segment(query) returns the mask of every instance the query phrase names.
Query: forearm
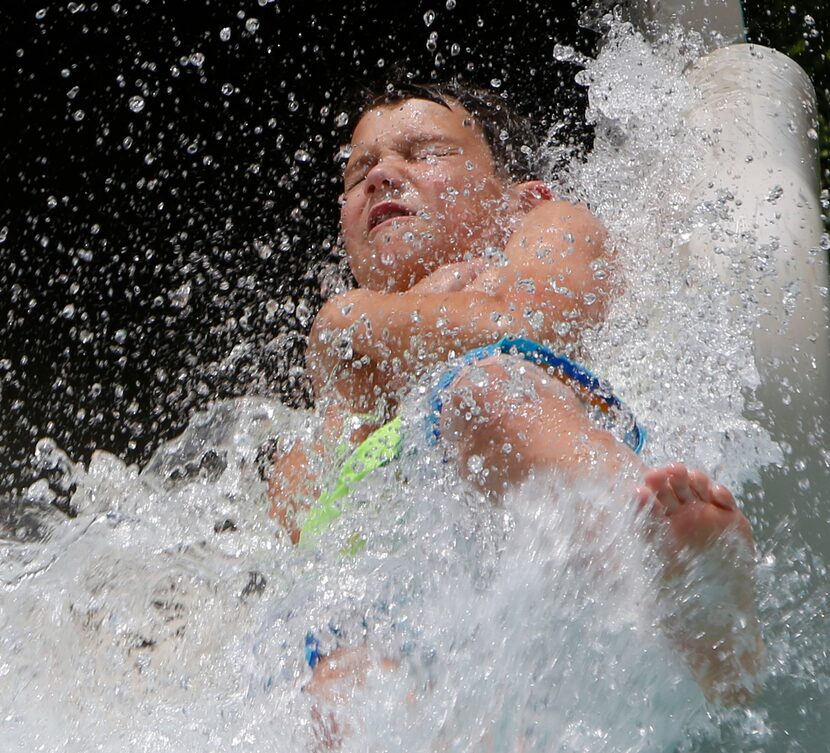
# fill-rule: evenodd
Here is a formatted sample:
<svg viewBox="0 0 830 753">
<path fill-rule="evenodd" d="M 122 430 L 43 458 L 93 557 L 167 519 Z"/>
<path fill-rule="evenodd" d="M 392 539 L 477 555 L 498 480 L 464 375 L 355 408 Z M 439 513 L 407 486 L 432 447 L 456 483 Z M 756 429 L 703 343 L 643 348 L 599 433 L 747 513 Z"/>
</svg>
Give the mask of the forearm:
<svg viewBox="0 0 830 753">
<path fill-rule="evenodd" d="M 548 202 L 529 213 L 500 256 L 475 258 L 441 267 L 406 292 L 386 293 L 365 289 L 354 289 L 326 303 L 315 321 L 309 340 L 307 363 L 317 396 L 333 385 L 352 404 L 372 402 L 379 394 L 391 395 L 400 375 L 416 374 L 423 368 L 469 349 L 494 342 L 506 335 L 524 335 L 560 346 L 576 343 L 582 331 L 603 321 L 610 290 L 611 267 L 604 255 L 604 230 L 584 208 L 561 202 Z"/>
<path fill-rule="evenodd" d="M 351 291 L 328 304 L 316 321 L 310 336 L 307 361 L 317 395 L 323 394 L 333 372 L 345 375 L 351 382 L 362 382 L 360 393 L 373 386 L 384 392 L 397 375 L 416 373 L 425 367 L 476 347 L 487 345 L 505 336 L 527 336 L 539 339 L 555 339 L 557 319 L 554 309 L 563 309 L 565 304 L 551 295 L 536 305 L 526 300 L 519 302 L 507 295 L 468 288 L 460 291 L 425 293 L 414 290 L 403 293 L 384 293 L 362 290 Z M 341 393 L 349 400 L 347 392 L 353 385 L 342 385 Z"/>
<path fill-rule="evenodd" d="M 350 414 L 341 403 L 328 406 L 318 431 L 307 437 L 298 437 L 285 446 L 280 447 L 274 455 L 268 479 L 268 497 L 271 502 L 270 516 L 276 519 L 289 535 L 293 543 L 298 543 L 300 531 L 297 517 L 307 509 L 320 494 L 319 481 L 327 468 L 337 461 L 338 454 L 359 444 L 378 425 L 371 418 Z"/>
<path fill-rule="evenodd" d="M 409 372 L 419 364 L 427 365 L 447 359 L 453 352 L 458 353 L 493 342 L 506 335 L 535 334 L 535 328 L 517 312 L 514 303 L 502 297 L 478 291 L 463 290 L 454 292 L 432 293 L 413 292 L 388 294 L 378 293 L 363 300 L 355 327 L 351 335 L 351 342 L 356 357 L 365 357 L 377 365 L 397 366 Z"/>
</svg>

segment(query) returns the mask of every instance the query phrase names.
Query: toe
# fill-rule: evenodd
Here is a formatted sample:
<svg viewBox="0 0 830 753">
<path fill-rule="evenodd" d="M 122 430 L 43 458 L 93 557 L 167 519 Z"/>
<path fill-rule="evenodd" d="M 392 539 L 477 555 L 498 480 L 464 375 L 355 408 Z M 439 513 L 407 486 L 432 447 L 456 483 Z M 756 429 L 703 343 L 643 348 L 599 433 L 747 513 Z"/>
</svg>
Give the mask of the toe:
<svg viewBox="0 0 830 753">
<path fill-rule="evenodd" d="M 737 505 L 734 497 L 727 487 L 720 485 L 714 485 L 711 489 L 711 495 L 710 499 L 713 504 L 725 510 L 732 511 L 737 510 Z"/>
<path fill-rule="evenodd" d="M 655 469 L 647 473 L 645 477 L 646 484 L 656 496 L 657 500 L 661 503 L 667 514 L 674 512 L 680 505 L 680 501 L 671 486 L 669 475 L 669 469 L 664 468 L 662 469 Z"/>
<path fill-rule="evenodd" d="M 636 490 L 635 502 L 639 513 L 649 513 L 653 514 L 658 511 L 656 509 L 659 504 L 654 493 L 650 488 L 644 487 L 638 487 Z"/>
<path fill-rule="evenodd" d="M 690 487 L 697 498 L 703 501 L 710 500 L 712 483 L 707 474 L 700 470 L 694 470 L 689 472 L 689 483 Z"/>
<path fill-rule="evenodd" d="M 684 465 L 671 465 L 668 470 L 668 478 L 672 489 L 680 504 L 690 504 L 698 499 L 690 485 L 689 473 Z"/>
</svg>

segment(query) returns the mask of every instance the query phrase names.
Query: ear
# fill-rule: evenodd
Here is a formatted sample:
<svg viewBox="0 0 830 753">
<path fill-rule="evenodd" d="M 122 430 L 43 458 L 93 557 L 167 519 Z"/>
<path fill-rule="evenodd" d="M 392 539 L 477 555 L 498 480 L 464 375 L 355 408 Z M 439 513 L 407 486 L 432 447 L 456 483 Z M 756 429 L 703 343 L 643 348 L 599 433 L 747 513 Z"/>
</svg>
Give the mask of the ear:
<svg viewBox="0 0 830 753">
<path fill-rule="evenodd" d="M 536 180 L 512 184 L 509 189 L 511 203 L 519 214 L 526 214 L 540 204 L 553 199 L 553 193 L 549 186 L 542 181 Z"/>
</svg>

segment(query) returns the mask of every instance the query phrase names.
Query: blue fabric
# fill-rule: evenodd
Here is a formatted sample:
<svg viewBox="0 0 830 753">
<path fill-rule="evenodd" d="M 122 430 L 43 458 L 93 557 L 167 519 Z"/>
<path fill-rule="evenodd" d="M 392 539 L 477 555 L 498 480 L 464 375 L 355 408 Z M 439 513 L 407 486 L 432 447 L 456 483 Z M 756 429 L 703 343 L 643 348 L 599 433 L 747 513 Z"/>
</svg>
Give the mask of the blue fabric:
<svg viewBox="0 0 830 753">
<path fill-rule="evenodd" d="M 608 410 L 614 409 L 629 419 L 630 427 L 624 437 L 625 443 L 636 453 L 640 452 L 646 440 L 645 430 L 638 426 L 632 414 L 604 383 L 586 368 L 554 353 L 540 344 L 525 338 L 505 338 L 493 344 L 472 350 L 460 357 L 457 362 L 440 376 L 431 394 L 431 408 L 426 418 L 428 437 L 431 444 L 436 444 L 440 437 L 440 416 L 443 405 L 442 392 L 452 385 L 463 369 L 477 362 L 497 354 L 516 354 L 533 363 L 557 370 L 562 378 L 576 382 L 583 387 Z M 314 632 L 308 632 L 305 638 L 305 660 L 312 671 L 326 654 Z M 329 625 L 329 630 L 335 638 L 341 638 L 341 632 L 335 625 Z"/>
<path fill-rule="evenodd" d="M 556 369 L 562 377 L 580 384 L 609 409 L 615 409 L 631 417 L 631 428 L 625 433 L 624 441 L 634 452 L 639 454 L 645 444 L 646 434 L 620 400 L 594 374 L 584 367 L 571 361 L 567 358 L 556 354 L 535 341 L 524 338 L 509 338 L 505 337 L 495 343 L 472 350 L 460 357 L 456 364 L 442 374 L 432 391 L 431 408 L 426 419 L 428 437 L 431 444 L 436 444 L 440 437 L 440 416 L 443 406 L 442 392 L 448 388 L 457 378 L 461 370 L 472 364 L 497 354 L 516 354 L 535 364 Z"/>
<path fill-rule="evenodd" d="M 305 638 L 305 658 L 306 662 L 312 670 L 316 667 L 319 661 L 323 656 L 320 650 L 320 642 L 313 633 L 309 632 Z"/>
</svg>

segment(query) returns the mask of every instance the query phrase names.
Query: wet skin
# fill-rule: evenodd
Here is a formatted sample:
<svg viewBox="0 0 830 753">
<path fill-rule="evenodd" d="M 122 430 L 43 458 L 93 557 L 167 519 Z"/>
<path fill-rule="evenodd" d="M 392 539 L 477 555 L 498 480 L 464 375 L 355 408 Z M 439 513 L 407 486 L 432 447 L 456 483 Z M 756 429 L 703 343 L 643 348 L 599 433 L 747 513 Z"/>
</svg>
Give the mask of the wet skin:
<svg viewBox="0 0 830 753">
<path fill-rule="evenodd" d="M 504 246 L 505 231 L 498 223 L 504 221 L 507 207 L 504 182 L 496 175 L 489 149 L 478 127 L 462 108 L 450 109 L 429 101 L 413 99 L 369 111 L 360 121 L 353 135 L 351 154 L 344 172 L 344 190 L 341 200 L 341 228 L 350 266 L 360 288 L 378 291 L 403 292 L 443 265 L 461 261 L 489 245 Z"/>
<path fill-rule="evenodd" d="M 482 132 L 465 108 L 415 99 L 374 109 L 363 115 L 354 132 L 352 152 L 344 173 L 341 225 L 346 254 L 359 287 L 329 301 L 320 311 L 310 334 L 306 360 L 316 396 L 338 394 L 349 411 L 372 411 L 385 402 L 394 404 L 398 391 L 431 364 L 508 335 L 522 335 L 555 343 L 558 349 L 577 342 L 580 330 L 601 322 L 610 290 L 608 278 L 595 272 L 607 259 L 604 228 L 585 207 L 551 199 L 550 190 L 540 181 L 512 183 L 498 173 Z M 498 250 L 498 257 L 485 257 L 487 247 Z M 573 328 L 562 328 L 563 321 L 574 321 Z"/>
<path fill-rule="evenodd" d="M 344 416 L 374 409 L 387 419 L 395 411 L 396 395 L 432 364 L 506 336 L 527 336 L 553 343 L 556 349 L 578 344 L 581 331 L 602 321 L 612 291 L 604 229 L 585 207 L 551 199 L 549 190 L 538 182 L 512 184 L 498 174 L 482 133 L 466 110 L 419 99 L 367 111 L 354 129 L 352 154 L 345 170 L 340 224 L 348 260 L 359 286 L 331 300 L 320 310 L 309 337 L 307 362 L 317 400 L 325 405 L 324 435 L 312 451 L 318 454 L 344 434 Z M 733 532 L 751 554 L 752 534 L 732 495 L 703 474 L 675 465 L 649 472 L 631 452 L 608 433 L 593 426 L 573 392 L 534 367 L 526 367 L 527 379 L 536 383 L 538 400 L 515 406 L 504 376 L 505 358 L 483 365 L 491 374 L 483 383 L 464 373 L 451 390 L 443 416 L 445 436 L 458 447 L 459 469 L 466 468 L 465 458 L 475 454 L 483 458 L 487 472 L 482 488 L 497 504 L 508 487 L 544 471 L 625 473 L 640 479 L 642 487 L 631 495 L 653 522 L 665 556 L 667 578 L 683 566 L 681 554 L 690 550 L 701 556 L 718 555 L 725 534 Z M 697 632 L 697 641 L 679 631 L 675 638 L 707 695 L 725 700 L 743 699 L 742 673 L 756 673 L 763 651 L 751 605 L 752 558 L 731 563 L 735 597 L 750 614 L 751 650 L 729 657 L 730 637 Z M 296 542 L 299 531 L 294 516 L 316 492 L 305 449 L 297 445 L 276 461 L 269 488 L 273 512 Z M 365 661 L 350 662 L 347 652 L 317 665 L 313 687 L 323 695 L 328 684 L 365 671 Z M 472 400 L 478 421 L 466 421 L 463 403 Z M 488 245 L 503 249 L 497 263 L 483 254 Z M 351 432 L 351 441 L 358 442 L 371 427 L 364 425 Z M 506 442 L 519 450 L 508 455 L 499 450 Z M 574 324 L 564 335 L 559 325 L 565 320 Z"/>
</svg>

